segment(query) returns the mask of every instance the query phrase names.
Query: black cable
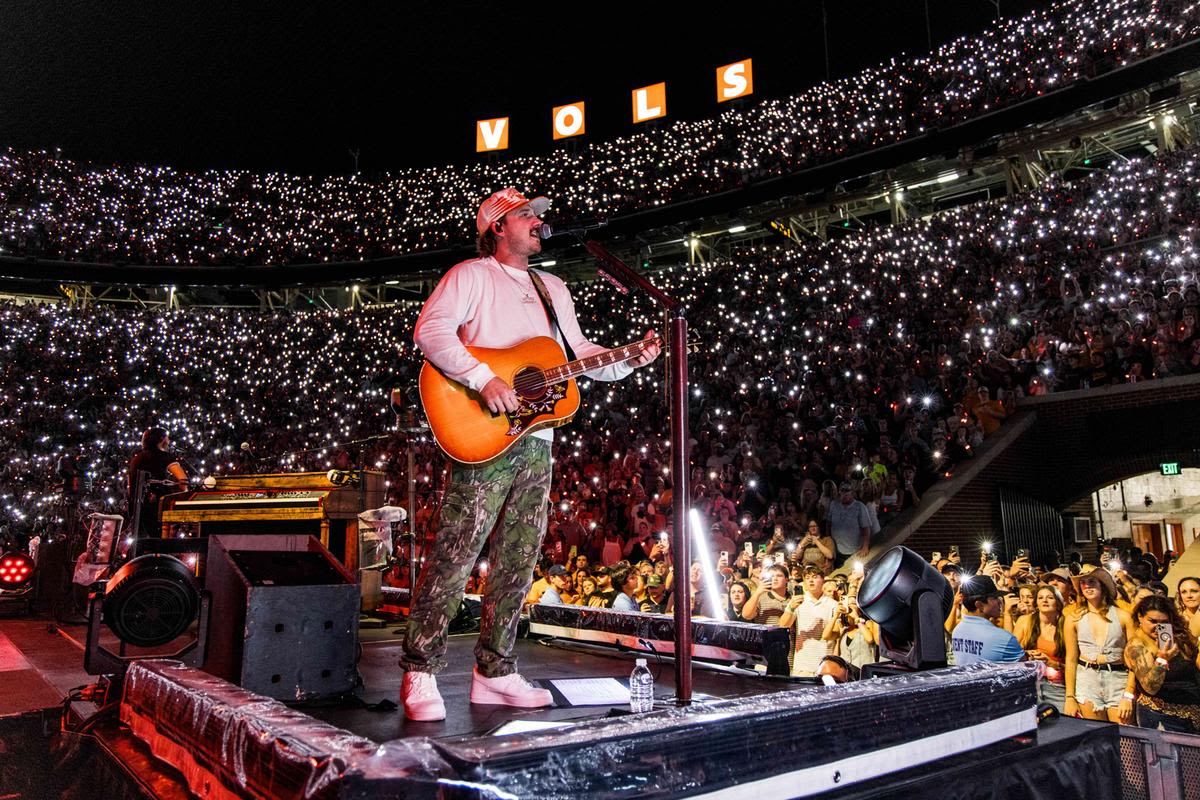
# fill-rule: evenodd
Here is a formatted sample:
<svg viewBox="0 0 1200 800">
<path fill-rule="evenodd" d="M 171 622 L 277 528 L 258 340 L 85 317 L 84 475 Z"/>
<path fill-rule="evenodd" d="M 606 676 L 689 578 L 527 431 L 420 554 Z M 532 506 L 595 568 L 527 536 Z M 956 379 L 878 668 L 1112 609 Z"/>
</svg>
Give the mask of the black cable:
<svg viewBox="0 0 1200 800">
<path fill-rule="evenodd" d="M 660 654 L 650 641 L 644 639 L 640 637 L 636 640 L 653 654 L 657 668 L 657 671 L 654 676 L 654 680 L 655 684 L 659 684 L 662 672 L 665 662 Z M 675 691 L 678 692 L 677 686 Z"/>
<path fill-rule="evenodd" d="M 650 641 L 644 639 L 640 637 L 635 640 L 653 655 L 655 663 L 658 669 L 655 675 L 655 681 L 658 682 L 662 669 L 665 664 L 661 655 Z M 629 648 L 634 652 L 644 652 L 631 648 Z"/>
<path fill-rule="evenodd" d="M 66 717 L 64 714 L 62 730 L 66 733 L 76 735 L 90 735 L 88 732 L 91 727 L 111 715 L 120 707 L 120 701 L 113 701 L 100 707 L 94 714 L 83 721 L 73 728 L 66 724 Z"/>
</svg>

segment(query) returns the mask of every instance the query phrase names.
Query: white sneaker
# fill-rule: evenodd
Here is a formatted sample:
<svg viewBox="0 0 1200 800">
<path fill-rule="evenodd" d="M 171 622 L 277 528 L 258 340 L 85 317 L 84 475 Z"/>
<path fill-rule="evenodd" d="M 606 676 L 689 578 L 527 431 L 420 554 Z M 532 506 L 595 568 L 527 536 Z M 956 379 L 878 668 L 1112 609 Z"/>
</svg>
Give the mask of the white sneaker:
<svg viewBox="0 0 1200 800">
<path fill-rule="evenodd" d="M 436 678 L 433 674 L 414 671 L 407 671 L 402 679 L 401 698 L 406 718 L 415 721 L 435 721 L 444 720 L 446 716 L 445 705 L 437 687 Z"/>
<path fill-rule="evenodd" d="M 473 673 L 470 702 L 474 704 L 485 704 L 502 705 L 526 708 L 538 708 L 552 705 L 553 699 L 551 691 L 532 686 L 517 673 L 495 678 L 488 678 L 481 675 L 476 667 Z"/>
</svg>

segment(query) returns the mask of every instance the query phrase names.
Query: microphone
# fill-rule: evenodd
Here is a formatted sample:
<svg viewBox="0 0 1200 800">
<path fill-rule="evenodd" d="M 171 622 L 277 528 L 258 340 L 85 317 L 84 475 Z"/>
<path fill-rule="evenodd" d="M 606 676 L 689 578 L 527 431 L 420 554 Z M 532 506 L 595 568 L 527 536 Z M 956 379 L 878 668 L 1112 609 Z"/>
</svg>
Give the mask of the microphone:
<svg viewBox="0 0 1200 800">
<path fill-rule="evenodd" d="M 405 409 L 405 401 L 404 390 L 400 388 L 394 388 L 390 390 L 389 405 L 390 409 L 396 417 L 400 417 L 403 413 Z"/>
<path fill-rule="evenodd" d="M 574 235 L 578 235 L 588 231 L 599 229 L 607 226 L 607 221 L 599 221 L 594 223 L 581 225 L 568 228 L 556 229 L 547 223 L 543 223 L 536 228 L 537 233 L 540 238 L 544 240 L 557 236 Z"/>
</svg>

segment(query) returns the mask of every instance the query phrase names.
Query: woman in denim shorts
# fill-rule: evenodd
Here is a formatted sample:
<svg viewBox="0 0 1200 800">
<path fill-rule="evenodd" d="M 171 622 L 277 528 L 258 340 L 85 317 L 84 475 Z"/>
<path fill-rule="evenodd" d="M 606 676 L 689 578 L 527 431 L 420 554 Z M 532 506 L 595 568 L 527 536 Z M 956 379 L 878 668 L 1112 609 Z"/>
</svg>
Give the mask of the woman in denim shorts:
<svg viewBox="0 0 1200 800">
<path fill-rule="evenodd" d="M 1067 619 L 1064 628 L 1065 660 L 1065 710 L 1066 714 L 1132 725 L 1136 682 L 1135 675 L 1126 668 L 1123 649 L 1136 633 L 1130 615 L 1115 606 L 1117 591 L 1114 579 L 1105 569 L 1098 567 L 1073 578 L 1082 601 Z"/>
</svg>

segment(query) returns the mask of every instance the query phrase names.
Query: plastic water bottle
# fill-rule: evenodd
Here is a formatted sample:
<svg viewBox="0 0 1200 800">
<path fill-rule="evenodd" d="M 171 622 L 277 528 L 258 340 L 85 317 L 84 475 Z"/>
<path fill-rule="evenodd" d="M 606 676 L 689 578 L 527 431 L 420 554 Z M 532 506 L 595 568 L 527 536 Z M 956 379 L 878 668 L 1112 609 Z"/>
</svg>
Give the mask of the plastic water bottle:
<svg viewBox="0 0 1200 800">
<path fill-rule="evenodd" d="M 653 710 L 654 694 L 654 678 L 647 665 L 646 659 L 638 658 L 630 679 L 630 705 L 632 713 L 641 713 Z"/>
</svg>

